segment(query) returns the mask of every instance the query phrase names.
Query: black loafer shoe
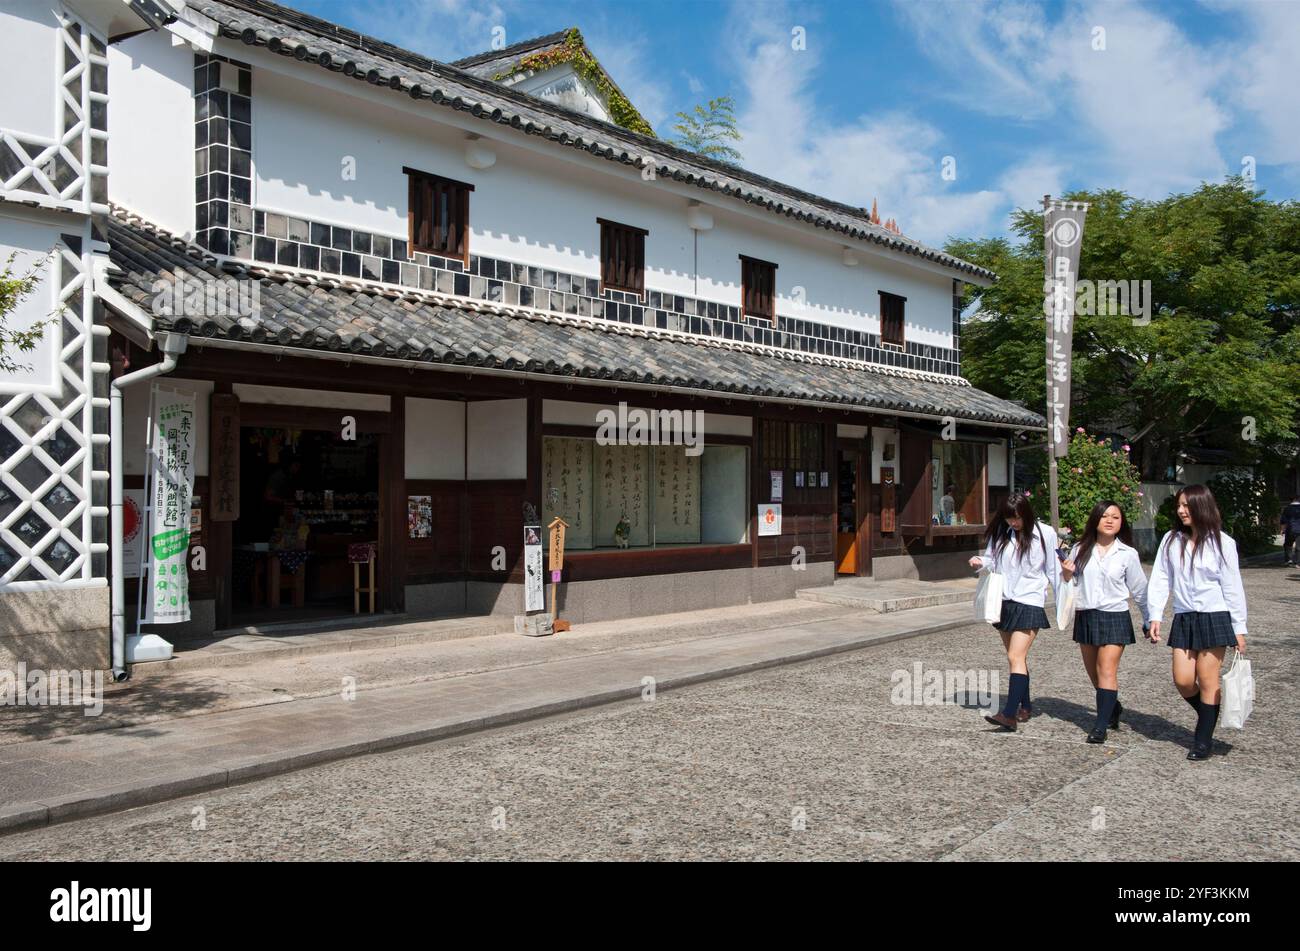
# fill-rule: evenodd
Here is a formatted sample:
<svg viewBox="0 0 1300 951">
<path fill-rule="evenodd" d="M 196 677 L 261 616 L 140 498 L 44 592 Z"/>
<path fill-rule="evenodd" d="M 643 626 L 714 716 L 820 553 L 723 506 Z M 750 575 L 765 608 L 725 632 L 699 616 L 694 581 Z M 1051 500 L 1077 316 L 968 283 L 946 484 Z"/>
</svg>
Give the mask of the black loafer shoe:
<svg viewBox="0 0 1300 951">
<path fill-rule="evenodd" d="M 1188 753 L 1186 758 L 1191 761 L 1200 761 L 1205 760 L 1211 757 L 1211 749 L 1209 746 L 1195 745 Z"/>
<path fill-rule="evenodd" d="M 1119 729 L 1119 722 L 1121 714 L 1123 710 L 1122 704 L 1117 700 L 1111 715 L 1109 725 L 1109 729 L 1115 730 Z"/>
<path fill-rule="evenodd" d="M 1087 737 L 1086 742 L 1090 744 L 1099 744 L 1104 743 L 1107 736 L 1107 729 L 1103 727 L 1096 727 L 1091 731 Z"/>
</svg>

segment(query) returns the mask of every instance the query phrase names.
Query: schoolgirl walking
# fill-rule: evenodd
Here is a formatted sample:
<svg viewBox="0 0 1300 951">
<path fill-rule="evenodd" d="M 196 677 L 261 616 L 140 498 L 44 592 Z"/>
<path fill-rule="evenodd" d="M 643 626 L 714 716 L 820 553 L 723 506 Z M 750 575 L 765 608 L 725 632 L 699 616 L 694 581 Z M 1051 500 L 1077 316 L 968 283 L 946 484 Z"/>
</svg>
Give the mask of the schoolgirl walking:
<svg viewBox="0 0 1300 951">
<path fill-rule="evenodd" d="M 1118 667 L 1125 647 L 1136 642 L 1128 604 L 1129 596 L 1134 599 L 1146 620 L 1148 583 L 1133 542 L 1131 529 L 1120 506 L 1109 500 L 1101 500 L 1094 506 L 1082 536 L 1061 566 L 1065 581 L 1076 579 L 1075 610 L 1073 638 L 1080 646 L 1083 663 L 1096 692 L 1096 719 L 1086 742 L 1095 744 L 1104 743 L 1109 729 L 1118 729 L 1123 708 L 1118 699 Z"/>
<path fill-rule="evenodd" d="M 1050 582 L 1059 597 L 1063 578 L 1056 550 L 1059 541 L 1052 526 L 1038 522 L 1029 498 L 1018 492 L 1008 497 L 999 507 L 984 534 L 985 549 L 982 555 L 971 557 L 969 564 L 975 568 L 989 568 L 1003 575 L 1003 599 L 1000 620 L 994 626 L 1000 633 L 1009 664 L 1009 685 L 1003 711 L 984 717 L 1002 732 L 1016 732 L 1018 722 L 1026 722 L 1032 714 L 1027 654 L 1039 630 L 1049 626 L 1044 606 L 1046 585 Z"/>
<path fill-rule="evenodd" d="M 1232 645 L 1241 655 L 1246 652 L 1247 612 L 1235 541 L 1223 531 L 1220 513 L 1211 491 L 1203 485 L 1189 485 L 1177 494 L 1177 524 L 1161 541 L 1147 591 L 1151 641 L 1159 642 L 1163 610 L 1172 592 L 1175 611 L 1167 640 L 1173 650 L 1172 677 L 1180 694 L 1197 712 L 1197 721 L 1189 761 L 1209 759 L 1220 706 L 1220 672 L 1226 648 Z"/>
</svg>

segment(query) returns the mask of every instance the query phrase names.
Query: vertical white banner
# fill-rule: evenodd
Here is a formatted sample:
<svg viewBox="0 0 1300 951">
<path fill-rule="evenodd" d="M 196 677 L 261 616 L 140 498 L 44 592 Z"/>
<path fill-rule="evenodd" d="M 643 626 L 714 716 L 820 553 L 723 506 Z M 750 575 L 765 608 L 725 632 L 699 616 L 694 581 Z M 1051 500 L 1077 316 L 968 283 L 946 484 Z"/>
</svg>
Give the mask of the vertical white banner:
<svg viewBox="0 0 1300 951">
<path fill-rule="evenodd" d="M 540 524 L 525 524 L 524 529 L 524 560 L 525 612 L 539 611 L 545 609 L 545 600 L 543 586 L 543 555 Z"/>
<path fill-rule="evenodd" d="M 155 385 L 153 398 L 154 414 L 150 435 L 149 455 L 150 483 L 149 493 L 148 572 L 144 624 L 178 623 L 190 620 L 188 588 L 188 551 L 190 531 L 190 511 L 194 485 L 195 419 L 194 395 L 164 390 Z"/>
<path fill-rule="evenodd" d="M 1082 202 L 1053 201 L 1045 198 L 1044 217 L 1045 239 L 1045 289 L 1047 397 L 1048 440 L 1055 458 L 1063 457 L 1068 452 L 1073 320 L 1075 308 L 1075 293 L 1085 217 L 1089 206 Z"/>
</svg>

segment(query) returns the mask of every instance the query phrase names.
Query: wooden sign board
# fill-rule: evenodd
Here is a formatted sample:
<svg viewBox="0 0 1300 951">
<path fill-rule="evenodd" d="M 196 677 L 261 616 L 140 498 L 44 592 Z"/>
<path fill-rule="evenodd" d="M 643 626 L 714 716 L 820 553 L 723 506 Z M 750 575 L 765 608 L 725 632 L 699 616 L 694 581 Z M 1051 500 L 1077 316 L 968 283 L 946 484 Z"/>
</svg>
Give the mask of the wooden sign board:
<svg viewBox="0 0 1300 951">
<path fill-rule="evenodd" d="M 565 543 L 565 535 L 567 524 L 563 519 L 556 517 L 548 526 L 550 535 L 549 540 L 549 567 L 552 572 L 561 571 L 563 566 Z"/>
<path fill-rule="evenodd" d="M 881 502 L 880 517 L 880 533 L 892 533 L 896 530 L 895 489 L 894 466 L 882 466 L 880 470 L 881 478 L 881 485 L 880 498 Z"/>
<path fill-rule="evenodd" d="M 236 521 L 240 514 L 240 400 L 233 394 L 214 393 L 211 397 L 210 410 L 209 468 L 210 488 L 209 514 L 213 522 Z"/>
</svg>

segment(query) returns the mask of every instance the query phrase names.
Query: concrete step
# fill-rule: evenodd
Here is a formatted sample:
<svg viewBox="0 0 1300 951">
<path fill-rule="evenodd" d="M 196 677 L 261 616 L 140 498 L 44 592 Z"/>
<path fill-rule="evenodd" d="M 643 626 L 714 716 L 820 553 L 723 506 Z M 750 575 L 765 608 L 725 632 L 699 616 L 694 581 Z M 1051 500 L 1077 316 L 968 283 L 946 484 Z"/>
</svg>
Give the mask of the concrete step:
<svg viewBox="0 0 1300 951">
<path fill-rule="evenodd" d="M 868 579 L 843 579 L 832 585 L 798 590 L 797 598 L 882 613 L 887 613 L 941 605 L 973 602 L 977 583 L 973 578 L 941 582 L 931 582 L 912 580 L 875 581 Z"/>
<path fill-rule="evenodd" d="M 141 678 L 197 668 L 243 666 L 286 657 L 386 648 L 505 633 L 513 631 L 513 618 L 506 616 L 467 616 L 403 621 L 389 620 L 331 630 L 318 622 L 314 625 L 273 626 L 232 631 L 209 640 L 176 642 L 176 654 L 170 660 L 132 665 L 132 678 Z"/>
</svg>

